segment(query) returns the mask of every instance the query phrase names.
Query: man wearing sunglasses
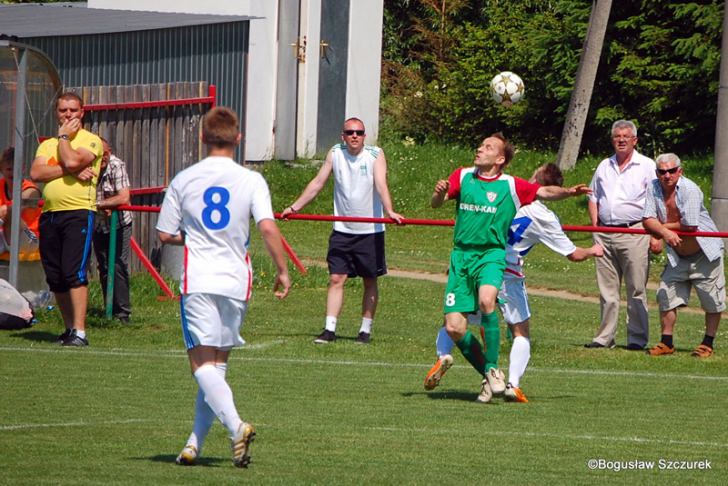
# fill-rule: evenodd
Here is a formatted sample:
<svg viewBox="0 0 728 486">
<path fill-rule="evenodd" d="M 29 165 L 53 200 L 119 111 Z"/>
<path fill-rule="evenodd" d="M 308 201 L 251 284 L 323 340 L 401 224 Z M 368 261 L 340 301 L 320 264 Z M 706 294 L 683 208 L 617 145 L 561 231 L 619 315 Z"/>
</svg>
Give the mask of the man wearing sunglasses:
<svg viewBox="0 0 728 486">
<path fill-rule="evenodd" d="M 713 238 L 679 235 L 675 232 L 718 232 L 717 228 L 703 204 L 703 193 L 695 183 L 682 175 L 681 161 L 676 154 L 668 153 L 658 156 L 656 163 L 658 180 L 654 181 L 647 196 L 643 219 L 644 227 L 657 238 L 663 239 L 667 244 L 668 261 L 662 274 L 657 296 L 660 312 L 662 336 L 660 342 L 647 352 L 654 357 L 674 353 L 673 332 L 677 317 L 677 308 L 688 304 L 691 288 L 695 288 L 705 315 L 705 334 L 702 342 L 691 354 L 697 358 L 706 358 L 713 354 L 713 343 L 725 304 L 725 283 L 723 259 L 724 244 L 720 238 Z"/>
<path fill-rule="evenodd" d="M 627 350 L 643 350 L 647 344 L 649 327 L 646 288 L 649 269 L 649 251 L 661 252 L 660 242 L 648 235 L 621 233 L 594 233 L 594 242 L 604 247 L 604 256 L 595 262 L 601 309 L 600 327 L 591 342 L 586 344 L 585 348 L 614 348 L 619 314 L 621 284 L 624 278 L 627 298 Z M 592 226 L 620 228 L 642 228 L 642 216 L 646 194 L 650 184 L 655 178 L 655 164 L 653 160 L 637 152 L 635 148 L 637 143 L 637 129 L 633 121 L 619 120 L 612 125 L 611 138 L 615 153 L 598 165 L 590 185 L 593 192 L 587 205 Z"/>
<path fill-rule="evenodd" d="M 335 145 L 329 152 L 321 168 L 296 201 L 282 211 L 282 217 L 299 212 L 323 189 L 330 175 L 334 174 L 334 216 L 382 218 L 385 213 L 399 224 L 404 217 L 394 211 L 387 183 L 387 164 L 382 148 L 364 145 L 366 136 L 364 124 L 359 118 L 349 118 L 344 122 L 341 138 L 343 143 Z M 336 221 L 330 238 L 327 259 L 330 277 L 328 288 L 325 327 L 314 343 L 325 344 L 335 341 L 337 320 L 343 305 L 344 285 L 348 277 L 362 277 L 364 288 L 362 304 L 362 321 L 356 343 L 369 344 L 372 325 L 378 301 L 378 291 L 377 278 L 387 273 L 385 257 L 384 236 L 385 225 L 381 223 L 357 223 Z"/>
</svg>

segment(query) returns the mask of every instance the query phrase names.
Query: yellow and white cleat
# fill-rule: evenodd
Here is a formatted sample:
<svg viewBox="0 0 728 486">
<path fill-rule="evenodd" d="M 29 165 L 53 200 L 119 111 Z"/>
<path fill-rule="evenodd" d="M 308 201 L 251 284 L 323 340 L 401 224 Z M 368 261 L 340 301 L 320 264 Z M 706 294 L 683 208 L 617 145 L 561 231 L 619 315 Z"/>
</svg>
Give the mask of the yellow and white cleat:
<svg viewBox="0 0 728 486">
<path fill-rule="evenodd" d="M 251 461 L 250 450 L 250 445 L 253 441 L 256 435 L 255 428 L 250 424 L 244 421 L 239 427 L 238 431 L 232 441 L 233 464 L 237 467 L 243 468 L 247 468 Z"/>
<path fill-rule="evenodd" d="M 179 465 L 191 466 L 195 465 L 198 455 L 198 451 L 196 447 L 191 444 L 187 444 L 176 458 L 176 464 Z"/>
</svg>

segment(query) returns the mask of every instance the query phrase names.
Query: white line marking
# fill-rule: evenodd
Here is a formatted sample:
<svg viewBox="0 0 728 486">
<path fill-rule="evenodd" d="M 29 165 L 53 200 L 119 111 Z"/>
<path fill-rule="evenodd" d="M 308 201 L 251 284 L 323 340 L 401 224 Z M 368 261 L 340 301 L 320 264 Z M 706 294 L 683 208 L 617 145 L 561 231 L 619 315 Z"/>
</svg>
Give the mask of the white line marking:
<svg viewBox="0 0 728 486">
<path fill-rule="evenodd" d="M 129 419 L 127 420 L 108 421 L 96 422 L 87 422 L 83 421 L 75 422 L 70 422 L 51 424 L 28 424 L 6 425 L 0 425 L 0 431 L 7 431 L 29 429 L 63 427 L 79 427 L 77 426 L 89 427 L 107 425 L 116 425 L 149 422 L 149 420 L 139 419 Z"/>
<path fill-rule="evenodd" d="M 251 349 L 251 345 L 246 345 L 236 354 L 230 356 L 230 361 L 268 362 L 301 365 L 325 365 L 398 368 L 429 369 L 432 363 L 397 363 L 374 361 L 328 360 L 319 359 L 248 357 L 240 354 L 245 352 L 245 348 Z M 133 351 L 116 349 L 102 350 L 96 349 L 70 350 L 62 348 L 30 348 L 4 347 L 0 346 L 0 352 L 41 353 L 73 353 L 77 356 L 118 356 L 144 358 L 187 358 L 187 353 L 183 350 L 161 350 L 153 352 L 145 351 Z M 529 367 L 527 371 L 535 373 L 551 373 L 615 377 L 650 378 L 678 378 L 724 382 L 728 382 L 728 376 L 718 376 L 672 373 L 664 373 L 635 371 L 589 370 Z M 282 339 L 258 344 L 261 348 L 283 343 Z M 467 365 L 454 365 L 453 368 L 470 369 Z"/>
</svg>

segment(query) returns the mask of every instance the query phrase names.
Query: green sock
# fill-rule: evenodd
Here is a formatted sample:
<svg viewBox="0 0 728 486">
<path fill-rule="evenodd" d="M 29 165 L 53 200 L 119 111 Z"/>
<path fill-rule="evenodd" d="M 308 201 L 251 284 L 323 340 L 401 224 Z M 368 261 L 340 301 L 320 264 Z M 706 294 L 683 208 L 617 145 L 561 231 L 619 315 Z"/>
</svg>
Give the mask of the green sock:
<svg viewBox="0 0 728 486">
<path fill-rule="evenodd" d="M 498 363 L 500 343 L 500 331 L 497 313 L 492 311 L 491 313 L 482 315 L 481 324 L 484 330 L 485 346 L 485 366 L 486 370 L 493 368 L 498 368 Z"/>
<path fill-rule="evenodd" d="M 456 344 L 468 362 L 483 376 L 485 376 L 485 364 L 483 350 L 481 343 L 468 329 L 462 339 L 457 342 Z"/>
</svg>

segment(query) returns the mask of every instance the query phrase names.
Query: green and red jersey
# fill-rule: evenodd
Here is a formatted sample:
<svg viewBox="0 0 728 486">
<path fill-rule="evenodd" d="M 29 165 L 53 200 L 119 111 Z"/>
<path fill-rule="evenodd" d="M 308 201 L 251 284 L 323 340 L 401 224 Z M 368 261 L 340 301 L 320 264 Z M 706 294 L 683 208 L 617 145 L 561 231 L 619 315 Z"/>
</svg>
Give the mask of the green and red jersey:
<svg viewBox="0 0 728 486">
<path fill-rule="evenodd" d="M 536 200 L 536 193 L 540 185 L 531 183 L 523 179 L 502 173 L 491 178 L 479 175 L 476 168 L 458 168 L 449 177 L 448 198 L 456 200 L 456 220 L 454 232 L 454 247 L 463 250 L 486 250 L 492 248 L 505 249 L 510 225 L 519 208 Z"/>
</svg>

